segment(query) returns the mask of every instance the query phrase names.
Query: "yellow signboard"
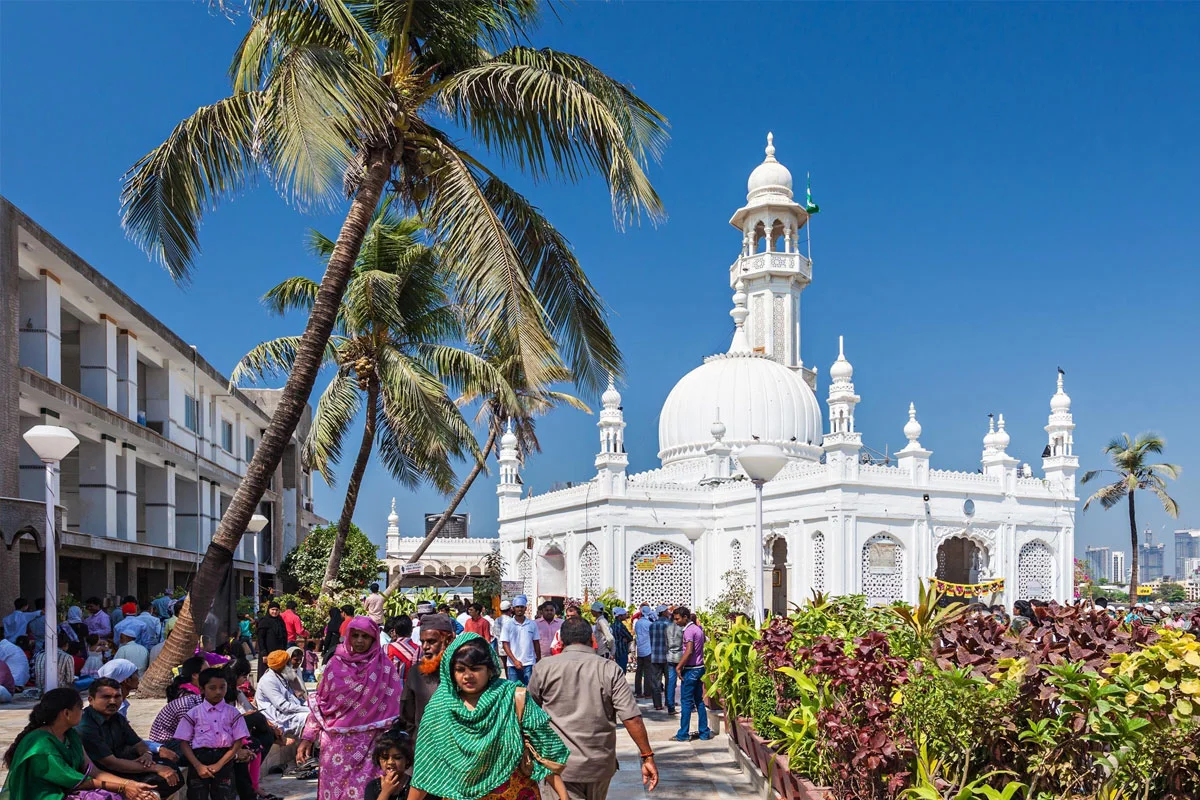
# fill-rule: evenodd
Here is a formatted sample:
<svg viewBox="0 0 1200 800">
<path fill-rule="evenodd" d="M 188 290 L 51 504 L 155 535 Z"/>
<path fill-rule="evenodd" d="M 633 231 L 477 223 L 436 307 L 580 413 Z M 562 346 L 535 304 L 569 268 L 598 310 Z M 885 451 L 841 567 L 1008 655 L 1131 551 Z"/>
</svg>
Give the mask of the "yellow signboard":
<svg viewBox="0 0 1200 800">
<path fill-rule="evenodd" d="M 1152 587 L 1144 586 L 1139 586 L 1137 589 L 1137 596 L 1150 596 L 1153 592 Z"/>
</svg>

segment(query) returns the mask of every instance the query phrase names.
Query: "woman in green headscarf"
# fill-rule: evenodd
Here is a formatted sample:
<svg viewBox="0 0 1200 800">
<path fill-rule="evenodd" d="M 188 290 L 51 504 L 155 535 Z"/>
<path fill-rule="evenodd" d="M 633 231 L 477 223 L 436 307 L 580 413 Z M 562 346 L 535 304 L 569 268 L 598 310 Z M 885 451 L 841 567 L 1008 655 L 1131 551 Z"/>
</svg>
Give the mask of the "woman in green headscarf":
<svg viewBox="0 0 1200 800">
<path fill-rule="evenodd" d="M 560 800 L 568 798 L 560 773 L 570 753 L 551 726 L 548 715 L 533 701 L 525 698 L 521 685 L 501 678 L 500 663 L 495 653 L 479 635 L 469 633 L 458 636 L 444 654 L 439 669 L 439 684 L 420 721 L 408 800 L 424 800 L 429 794 L 449 800 L 538 800 L 537 782 L 545 778 Z M 528 777 L 519 769 L 527 740 L 537 756 Z M 518 702 L 523 703 L 522 715 L 518 720 Z"/>
<path fill-rule="evenodd" d="M 157 800 L 157 795 L 151 785 L 97 770 L 86 757 L 81 741 L 75 729 L 82 715 L 82 702 L 79 694 L 74 688 L 59 688 L 48 691 L 30 713 L 29 724 L 16 738 L 3 757 L 9 772 L 0 798 L 17 800 Z"/>
</svg>

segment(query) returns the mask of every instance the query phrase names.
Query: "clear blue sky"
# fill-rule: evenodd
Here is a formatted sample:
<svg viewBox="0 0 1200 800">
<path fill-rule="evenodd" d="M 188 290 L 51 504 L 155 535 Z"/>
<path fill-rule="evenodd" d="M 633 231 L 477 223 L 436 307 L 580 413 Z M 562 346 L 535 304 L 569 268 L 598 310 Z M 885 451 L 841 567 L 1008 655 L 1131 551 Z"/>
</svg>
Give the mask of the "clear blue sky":
<svg viewBox="0 0 1200 800">
<path fill-rule="evenodd" d="M 1102 466 L 1101 447 L 1113 435 L 1153 428 L 1167 436 L 1169 460 L 1185 465 L 1185 476 L 1172 489 L 1183 510 L 1178 524 L 1144 501 L 1141 519 L 1158 531 L 1200 525 L 1200 428 L 1196 416 L 1200 187 L 1200 5 L 583 3 L 547 21 L 533 42 L 581 54 L 625 81 L 670 118 L 674 140 L 652 176 L 671 214 L 668 224 L 616 232 L 602 184 L 523 186 L 567 235 L 613 311 L 613 324 L 629 363 L 624 395 L 632 470 L 656 466 L 658 411 L 672 384 L 707 354 L 726 348 L 730 331 L 727 268 L 740 243 L 727 218 L 744 200 L 746 175 L 761 159 L 765 131 L 774 130 L 779 157 L 799 179 L 809 170 L 822 212 L 814 223 L 815 280 L 804 296 L 802 356 L 826 372 L 844 333 L 861 401 L 858 427 L 871 447 L 898 449 L 909 401 L 915 401 L 935 467 L 976 470 L 988 411 L 1005 413 L 1015 455 L 1038 466 L 1056 366 L 1066 369 L 1083 469 Z M 192 110 L 225 94 L 225 69 L 244 26 L 189 2 L 7 3 L 0 6 L 0 190 L 228 372 L 246 350 L 266 337 L 297 331 L 300 321 L 267 318 L 256 299 L 282 277 L 315 270 L 301 243 L 307 226 L 336 234 L 338 217 L 302 217 L 264 187 L 224 205 L 205 222 L 195 282 L 182 290 L 123 237 L 117 216 L 121 173 Z M 545 453 L 529 461 L 524 480 L 540 492 L 555 480 L 588 479 L 597 442 L 595 418 L 564 410 L 540 425 Z M 370 471 L 355 520 L 381 542 L 390 496 L 397 495 L 404 532 L 419 532 L 422 514 L 444 506 L 437 494 L 399 492 L 380 469 Z M 1079 516 L 1077 544 L 1128 544 L 1125 514 L 1095 509 Z M 495 478 L 480 482 L 465 504 L 478 536 L 495 533 Z M 333 519 L 341 506 L 337 487 L 318 492 L 318 511 Z"/>
</svg>

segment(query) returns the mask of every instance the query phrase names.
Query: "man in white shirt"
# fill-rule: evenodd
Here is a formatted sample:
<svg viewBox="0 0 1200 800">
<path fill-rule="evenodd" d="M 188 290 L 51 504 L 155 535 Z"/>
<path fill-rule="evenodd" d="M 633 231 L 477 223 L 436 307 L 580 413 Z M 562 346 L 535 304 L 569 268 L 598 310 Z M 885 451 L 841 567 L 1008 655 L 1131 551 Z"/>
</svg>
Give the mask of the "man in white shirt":
<svg viewBox="0 0 1200 800">
<path fill-rule="evenodd" d="M 116 631 L 120 644 L 113 658 L 123 658 L 135 664 L 138 668 L 139 676 L 144 674 L 149 664 L 149 650 L 137 642 L 138 635 L 143 629 L 142 623 L 134 617 L 129 617 L 122 620 L 116 627 Z"/>
<path fill-rule="evenodd" d="M 15 683 L 17 692 L 21 692 L 29 681 L 30 675 L 30 663 L 25 651 L 7 639 L 0 639 L 0 659 L 7 665 Z"/>
<path fill-rule="evenodd" d="M 379 583 L 372 583 L 370 586 L 370 593 L 364 598 L 363 603 L 369 617 L 379 625 L 382 625 L 384 620 L 384 609 L 385 597 L 379 592 Z"/>
<path fill-rule="evenodd" d="M 290 659 L 286 651 L 279 650 L 266 655 L 267 669 L 259 680 L 255 695 L 255 700 L 264 717 L 287 734 L 298 737 L 302 732 L 310 711 L 309 707 L 297 695 L 285 673 L 290 665 Z"/>
<path fill-rule="evenodd" d="M 38 617 L 38 613 L 30 610 L 29 602 L 24 598 L 16 598 L 14 611 L 7 616 L 3 618 L 4 638 L 14 643 L 17 637 L 27 634 L 27 629 L 30 621 Z"/>
<path fill-rule="evenodd" d="M 511 607 L 513 614 L 512 618 L 506 620 L 499 637 L 504 652 L 508 660 L 507 678 L 527 686 L 532 673 L 533 666 L 541 656 L 539 630 L 536 622 L 526 616 L 528 599 L 525 595 L 518 595 L 512 600 Z"/>
</svg>

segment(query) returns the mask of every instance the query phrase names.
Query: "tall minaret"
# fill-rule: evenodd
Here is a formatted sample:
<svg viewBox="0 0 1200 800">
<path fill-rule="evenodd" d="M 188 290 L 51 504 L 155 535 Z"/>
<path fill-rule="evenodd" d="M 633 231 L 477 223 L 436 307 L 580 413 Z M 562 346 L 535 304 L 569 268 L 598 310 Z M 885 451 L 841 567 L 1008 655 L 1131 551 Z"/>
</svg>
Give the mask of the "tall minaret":
<svg viewBox="0 0 1200 800">
<path fill-rule="evenodd" d="M 855 409 L 861 398 L 856 394 L 853 382 L 853 367 L 845 357 L 843 337 L 839 336 L 839 356 L 830 369 L 831 382 L 828 393 L 827 404 L 829 411 L 829 431 L 824 435 L 822 446 L 826 453 L 826 463 L 843 463 L 842 478 L 851 479 L 857 477 L 858 456 L 862 447 L 861 434 L 856 431 L 854 417 Z"/>
<path fill-rule="evenodd" d="M 622 397 L 615 387 L 612 376 L 610 374 L 608 386 L 601 398 L 603 406 L 598 423 L 600 442 L 600 449 L 595 460 L 595 466 L 598 472 L 615 476 L 623 474 L 628 464 L 628 459 L 624 445 L 624 431 L 626 424 L 623 419 L 623 412 L 621 406 Z"/>
<path fill-rule="evenodd" d="M 391 501 L 391 511 L 387 518 L 388 524 L 386 535 L 386 552 L 389 554 L 398 554 L 400 551 L 400 538 L 399 517 L 395 508 L 395 498 L 393 497 Z"/>
<path fill-rule="evenodd" d="M 1064 373 L 1060 368 L 1057 379 L 1057 391 L 1052 397 L 1050 403 L 1051 410 L 1045 430 L 1048 435 L 1048 444 L 1043 454 L 1043 468 L 1045 479 L 1052 484 L 1059 483 L 1071 497 L 1075 495 L 1075 474 L 1078 468 L 1078 459 L 1073 453 L 1073 431 L 1075 427 L 1071 410 L 1071 399 L 1063 389 Z"/>
<path fill-rule="evenodd" d="M 734 214 L 729 222 L 743 234 L 740 255 L 730 268 L 730 287 L 742 281 L 749 299 L 749 315 L 747 330 L 752 350 L 768 354 L 779 363 L 802 372 L 806 381 L 815 390 L 815 370 L 804 369 L 800 354 L 800 299 L 802 291 L 811 281 L 811 263 L 801 252 L 801 230 L 808 221 L 808 214 L 803 206 L 793 201 L 792 176 L 788 169 L 776 160 L 772 134 L 768 133 L 764 161 L 752 171 L 748 181 L 747 203 Z"/>
<path fill-rule="evenodd" d="M 512 429 L 512 423 L 510 418 L 505 432 L 501 438 L 501 445 L 499 458 L 500 472 L 500 479 L 497 491 L 502 503 L 506 498 L 519 499 L 522 491 L 519 473 L 519 458 L 517 437 Z"/>
</svg>

